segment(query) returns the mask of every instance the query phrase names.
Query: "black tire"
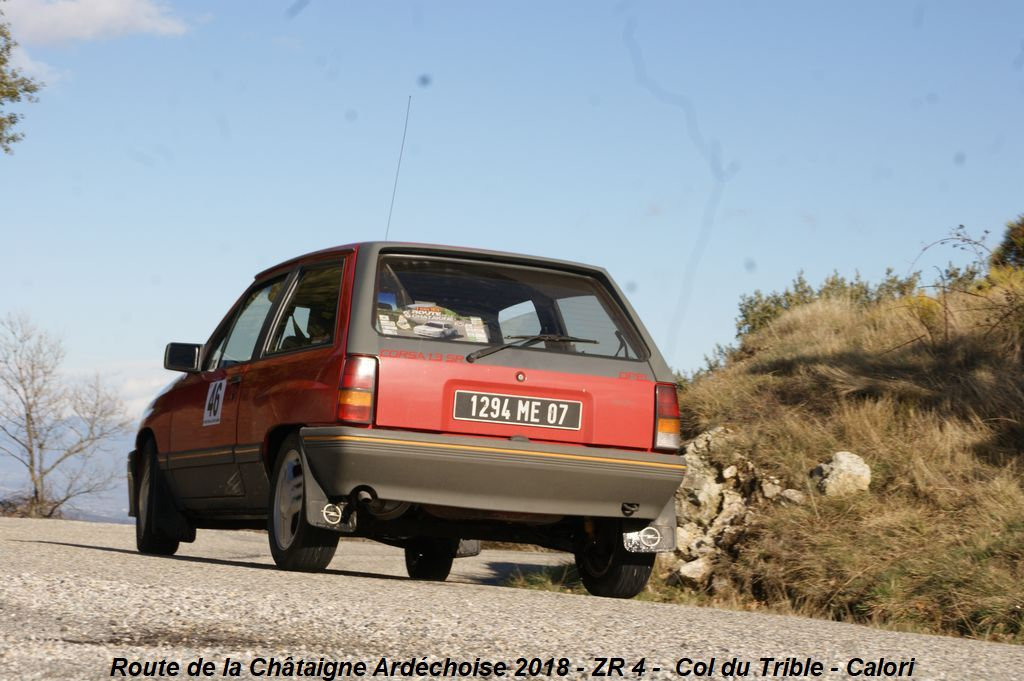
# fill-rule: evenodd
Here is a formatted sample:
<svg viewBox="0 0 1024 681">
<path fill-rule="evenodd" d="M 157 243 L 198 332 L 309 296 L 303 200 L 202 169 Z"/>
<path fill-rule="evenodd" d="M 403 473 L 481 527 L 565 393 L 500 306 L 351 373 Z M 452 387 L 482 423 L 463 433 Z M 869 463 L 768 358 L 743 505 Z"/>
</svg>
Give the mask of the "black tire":
<svg viewBox="0 0 1024 681">
<path fill-rule="evenodd" d="M 405 562 L 409 577 L 416 580 L 431 581 L 444 581 L 450 573 L 458 545 L 458 540 L 450 539 L 424 538 L 413 538 L 405 548 Z"/>
<path fill-rule="evenodd" d="M 614 598 L 632 598 L 644 590 L 651 574 L 656 554 L 652 553 L 632 553 L 626 550 L 623 544 L 621 524 L 613 521 L 603 525 L 595 537 L 588 541 L 584 547 L 575 554 L 575 561 L 580 578 L 588 592 L 596 596 Z"/>
<path fill-rule="evenodd" d="M 270 548 L 275 563 L 279 568 L 291 571 L 316 572 L 324 570 L 334 557 L 339 539 L 338 534 L 309 525 L 305 519 L 306 504 L 299 436 L 293 433 L 283 441 L 277 453 L 271 485 L 267 525 Z"/>
<path fill-rule="evenodd" d="M 165 500 L 161 497 L 162 491 L 159 478 L 160 472 L 156 464 L 156 447 L 152 439 L 147 439 L 139 454 L 137 473 L 136 498 L 138 506 L 136 516 L 136 541 L 137 549 L 140 553 L 166 556 L 173 555 L 179 549 L 179 541 L 165 536 L 158 531 L 157 516 L 161 504 Z"/>
</svg>

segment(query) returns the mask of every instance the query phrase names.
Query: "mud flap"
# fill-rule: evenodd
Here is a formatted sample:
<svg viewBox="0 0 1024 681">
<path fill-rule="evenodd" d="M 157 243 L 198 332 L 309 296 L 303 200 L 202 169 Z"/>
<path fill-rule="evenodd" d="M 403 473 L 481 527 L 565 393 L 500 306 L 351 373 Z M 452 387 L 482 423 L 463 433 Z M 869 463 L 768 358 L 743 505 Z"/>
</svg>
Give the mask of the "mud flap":
<svg viewBox="0 0 1024 681">
<path fill-rule="evenodd" d="M 133 450 L 128 454 L 126 478 L 127 476 L 129 506 L 128 509 L 130 517 L 137 517 L 137 501 L 135 489 L 135 477 L 134 473 L 137 456 L 137 451 Z"/>
<path fill-rule="evenodd" d="M 153 490 L 157 511 L 154 518 L 154 530 L 159 534 L 167 538 L 187 543 L 194 542 L 196 537 L 196 529 L 181 512 L 178 508 L 173 494 L 159 466 L 155 465 L 152 472 L 156 483 Z"/>
<path fill-rule="evenodd" d="M 335 504 L 330 502 L 318 481 L 313 474 L 306 458 L 305 452 L 300 448 L 299 452 L 302 463 L 304 491 L 305 515 L 307 524 L 319 528 L 344 533 L 353 533 L 356 529 L 357 516 L 353 511 L 348 518 L 344 518 L 347 505 L 343 500 Z"/>
<path fill-rule="evenodd" d="M 658 517 L 639 530 L 630 532 L 624 532 L 622 536 L 624 548 L 631 553 L 645 553 L 666 552 L 674 550 L 676 545 L 675 538 L 676 520 L 674 499 L 670 498 L 662 510 Z"/>
</svg>

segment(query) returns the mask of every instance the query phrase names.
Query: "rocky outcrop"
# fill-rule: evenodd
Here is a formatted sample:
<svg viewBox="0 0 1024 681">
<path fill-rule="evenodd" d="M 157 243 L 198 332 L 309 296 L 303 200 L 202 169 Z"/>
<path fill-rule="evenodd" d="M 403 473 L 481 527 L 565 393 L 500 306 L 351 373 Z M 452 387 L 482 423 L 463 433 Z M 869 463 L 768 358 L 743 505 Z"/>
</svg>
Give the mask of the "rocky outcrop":
<svg viewBox="0 0 1024 681">
<path fill-rule="evenodd" d="M 677 517 L 676 548 L 670 567 L 669 582 L 690 588 L 718 591 L 715 566 L 726 560 L 743 536 L 755 514 L 767 504 L 801 504 L 806 502 L 806 493 L 787 487 L 776 477 L 761 473 L 731 442 L 732 432 L 723 426 L 702 433 L 685 446 L 683 457 L 687 466 L 687 473 L 676 493 L 675 501 Z M 830 462 L 820 464 L 811 473 L 819 492 L 829 496 L 839 496 L 867 490 L 871 479 L 871 469 L 858 455 L 843 451 L 834 454 Z"/>
<path fill-rule="evenodd" d="M 867 491 L 871 481 L 871 469 L 860 456 L 847 451 L 835 452 L 830 462 L 819 464 L 811 473 L 811 477 L 816 480 L 818 490 L 827 496 L 845 496 L 859 492 Z"/>
<path fill-rule="evenodd" d="M 686 445 L 683 456 L 687 467 L 687 473 L 676 494 L 677 529 L 676 538 L 677 547 L 669 578 L 670 582 L 693 588 L 708 588 L 713 579 L 715 564 L 741 539 L 754 508 L 760 503 L 803 503 L 804 495 L 799 490 L 785 488 L 777 477 L 761 475 L 750 461 L 736 451 L 729 452 L 731 432 L 722 426 L 701 434 Z M 728 461 L 725 466 L 715 461 Z"/>
</svg>

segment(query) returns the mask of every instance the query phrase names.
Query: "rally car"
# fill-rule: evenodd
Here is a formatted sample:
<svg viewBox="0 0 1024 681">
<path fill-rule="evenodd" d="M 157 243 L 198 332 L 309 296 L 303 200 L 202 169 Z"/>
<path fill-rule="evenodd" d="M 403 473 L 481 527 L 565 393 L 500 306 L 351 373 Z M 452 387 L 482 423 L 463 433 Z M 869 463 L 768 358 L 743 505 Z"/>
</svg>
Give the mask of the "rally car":
<svg viewBox="0 0 1024 681">
<path fill-rule="evenodd" d="M 273 561 L 286 570 L 317 571 L 329 565 L 341 536 L 366 537 L 403 548 L 410 577 L 445 580 L 455 557 L 479 540 L 532 543 L 573 553 L 585 588 L 599 596 L 632 597 L 645 587 L 656 553 L 675 548 L 673 495 L 685 472 L 679 452 L 678 402 L 673 375 L 627 300 L 603 269 L 571 262 L 471 249 L 373 241 L 334 248 L 291 259 L 258 274 L 204 344 L 169 343 L 163 366 L 183 373 L 147 407 L 128 463 L 129 497 L 139 552 L 170 555 L 199 528 L 267 528 Z M 443 331 L 435 336 L 417 331 L 425 326 Z"/>
</svg>

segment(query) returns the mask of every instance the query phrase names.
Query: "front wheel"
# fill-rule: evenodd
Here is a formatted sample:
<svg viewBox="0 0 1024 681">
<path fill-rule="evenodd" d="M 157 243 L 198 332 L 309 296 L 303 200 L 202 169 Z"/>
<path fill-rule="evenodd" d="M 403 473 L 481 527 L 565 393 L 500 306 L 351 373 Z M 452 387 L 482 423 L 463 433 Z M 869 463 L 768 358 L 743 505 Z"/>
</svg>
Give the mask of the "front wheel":
<svg viewBox="0 0 1024 681">
<path fill-rule="evenodd" d="M 158 555 L 172 555 L 179 549 L 179 541 L 165 536 L 158 531 L 157 512 L 159 508 L 159 471 L 156 467 L 156 448 L 154 442 L 149 438 L 139 452 L 138 473 L 138 481 L 136 491 L 137 508 L 136 519 L 136 537 L 137 549 L 140 553 Z"/>
<path fill-rule="evenodd" d="M 411 540 L 405 549 L 405 562 L 409 577 L 416 580 L 433 581 L 444 581 L 449 575 L 458 546 L 458 540 L 433 538 L 416 538 Z"/>
<path fill-rule="evenodd" d="M 303 466 L 298 435 L 292 434 L 282 443 L 275 461 L 268 521 L 268 533 L 271 552 L 276 565 L 280 568 L 293 571 L 316 572 L 325 569 L 334 556 L 339 538 L 335 533 L 311 526 L 305 521 L 305 496 Z"/>
<path fill-rule="evenodd" d="M 575 554 L 575 562 L 582 582 L 589 593 L 597 596 L 615 598 L 632 598 L 644 590 L 651 574 L 656 553 L 631 553 L 623 546 L 621 524 L 613 522 L 606 525 Z"/>
</svg>

